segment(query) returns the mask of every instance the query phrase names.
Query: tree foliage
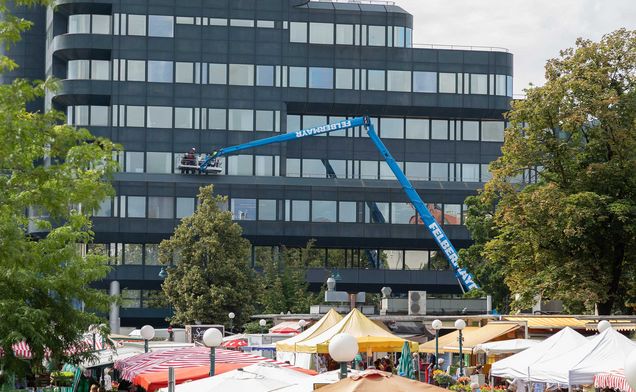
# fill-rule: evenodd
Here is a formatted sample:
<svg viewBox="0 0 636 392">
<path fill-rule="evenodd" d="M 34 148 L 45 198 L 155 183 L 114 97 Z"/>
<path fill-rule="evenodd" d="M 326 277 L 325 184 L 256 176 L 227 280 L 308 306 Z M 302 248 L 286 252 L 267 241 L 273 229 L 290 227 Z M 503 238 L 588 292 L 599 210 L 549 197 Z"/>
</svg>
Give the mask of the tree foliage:
<svg viewBox="0 0 636 392">
<path fill-rule="evenodd" d="M 51 363 L 76 362 L 87 355 L 78 351 L 78 343 L 89 325 L 100 321 L 95 315 L 78 310 L 72 304 L 82 302 L 86 308 L 105 309 L 109 298 L 88 285 L 104 277 L 108 271 L 104 258 L 92 255 L 83 256 L 79 249 L 92 240 L 90 214 L 113 190 L 108 180 L 117 167 L 112 157 L 116 147 L 108 140 L 94 137 L 86 130 L 64 125 L 64 116 L 57 112 L 31 113 L 26 110 L 27 103 L 43 97 L 45 90 L 55 88 L 54 82 L 35 82 L 16 80 L 11 84 L 0 85 L 0 212 L 0 350 L 0 368 L 11 373 L 23 374 L 32 366 L 36 371 L 46 354 Z M 0 7 L 3 16 L 0 25 L 0 40 L 7 46 L 18 39 L 20 33 L 29 27 L 30 23 L 10 15 L 3 0 Z M 25 340 L 33 352 L 33 361 L 27 362 L 14 356 L 12 345 Z M 2 57 L 0 66 L 3 71 L 16 66 L 8 57 Z M 43 4 L 47 2 L 16 0 L 16 4 Z"/>
<path fill-rule="evenodd" d="M 547 61 L 545 86 L 528 88 L 526 100 L 515 101 L 508 117 L 511 124 L 506 131 L 502 157 L 491 165 L 493 177 L 479 196 L 480 207 L 470 212 L 475 226 L 470 229 L 473 234 L 484 231 L 488 234 L 471 249 L 482 257 L 488 280 L 502 279 L 519 300 L 514 303 L 516 308 L 529 306 L 537 296 L 562 300 L 572 308 L 592 310 L 595 306 L 602 315 L 613 311 L 632 312 L 636 289 L 636 32 L 622 29 L 604 36 L 600 42 L 578 39 L 575 47 L 562 51 L 560 57 Z M 524 173 L 535 172 L 537 183 L 523 186 L 514 180 Z"/>
<path fill-rule="evenodd" d="M 213 195 L 213 188 L 211 184 L 200 189 L 198 207 L 194 214 L 183 219 L 170 239 L 162 241 L 160 245 L 160 260 L 162 264 L 169 264 L 176 258 L 175 266 L 170 269 L 162 287 L 174 312 L 171 322 L 179 325 L 194 324 L 194 322 L 228 324 L 228 312 L 234 312 L 236 316 L 234 323 L 240 325 L 249 320 L 255 309 L 256 299 L 259 295 L 257 278 L 249 263 L 249 242 L 241 236 L 242 230 L 240 226 L 232 221 L 232 213 L 219 209 L 219 204 L 224 202 L 227 198 Z"/>
</svg>

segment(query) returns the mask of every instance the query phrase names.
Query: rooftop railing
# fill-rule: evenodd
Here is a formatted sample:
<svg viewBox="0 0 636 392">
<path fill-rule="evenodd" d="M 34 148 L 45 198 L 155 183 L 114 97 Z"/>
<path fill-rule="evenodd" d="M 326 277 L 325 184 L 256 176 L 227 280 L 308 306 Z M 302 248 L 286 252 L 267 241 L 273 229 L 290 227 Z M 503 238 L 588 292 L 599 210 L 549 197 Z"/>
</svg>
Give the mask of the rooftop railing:
<svg viewBox="0 0 636 392">
<path fill-rule="evenodd" d="M 312 0 L 310 1 L 317 2 L 340 3 L 363 4 L 385 5 L 389 5 L 393 6 L 397 4 L 393 1 L 383 0 Z"/>
<path fill-rule="evenodd" d="M 509 49 L 501 47 L 479 46 L 463 45 L 441 44 L 430 44 L 414 43 L 413 48 L 438 49 L 460 50 L 475 51 L 489 51 L 504 52 L 508 53 Z"/>
</svg>

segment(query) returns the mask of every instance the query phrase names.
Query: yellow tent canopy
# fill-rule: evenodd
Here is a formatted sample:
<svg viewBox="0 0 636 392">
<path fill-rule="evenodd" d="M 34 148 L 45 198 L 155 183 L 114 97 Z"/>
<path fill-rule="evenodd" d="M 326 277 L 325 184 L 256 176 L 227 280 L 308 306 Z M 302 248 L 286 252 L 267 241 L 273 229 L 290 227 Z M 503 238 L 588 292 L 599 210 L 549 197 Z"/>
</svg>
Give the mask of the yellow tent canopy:
<svg viewBox="0 0 636 392">
<path fill-rule="evenodd" d="M 443 349 L 444 346 L 452 345 L 458 341 L 458 331 L 455 331 L 439 337 L 438 342 L 439 352 L 445 352 Z M 419 351 L 427 353 L 435 353 L 435 338 L 419 346 Z M 479 327 L 466 327 L 463 331 L 463 336 L 479 329 Z"/>
<path fill-rule="evenodd" d="M 475 346 L 484 343 L 489 342 L 512 333 L 520 328 L 520 325 L 515 323 L 495 322 L 491 322 L 480 328 L 474 327 L 467 327 L 462 331 L 463 341 L 463 352 L 470 353 Z M 455 331 L 439 338 L 439 353 L 450 352 L 459 353 L 458 343 L 459 331 Z M 420 346 L 420 352 L 435 352 L 435 341 L 433 340 Z M 509 336 L 510 339 L 517 336 Z"/>
<path fill-rule="evenodd" d="M 285 340 L 280 341 L 276 343 L 276 351 L 294 352 L 296 343 L 309 339 L 322 333 L 338 323 L 343 317 L 332 308 L 324 315 L 324 316 L 313 325 L 301 333 Z"/>
<path fill-rule="evenodd" d="M 342 319 L 342 320 L 332 327 L 325 331 L 311 338 L 296 343 L 295 351 L 307 353 L 328 353 L 328 348 L 330 340 L 336 335 L 340 333 L 347 333 L 357 338 L 360 352 L 401 352 L 405 340 L 394 335 L 381 327 L 365 316 L 358 309 L 354 309 Z M 409 341 L 412 351 L 417 351 L 418 347 L 418 343 Z"/>
</svg>

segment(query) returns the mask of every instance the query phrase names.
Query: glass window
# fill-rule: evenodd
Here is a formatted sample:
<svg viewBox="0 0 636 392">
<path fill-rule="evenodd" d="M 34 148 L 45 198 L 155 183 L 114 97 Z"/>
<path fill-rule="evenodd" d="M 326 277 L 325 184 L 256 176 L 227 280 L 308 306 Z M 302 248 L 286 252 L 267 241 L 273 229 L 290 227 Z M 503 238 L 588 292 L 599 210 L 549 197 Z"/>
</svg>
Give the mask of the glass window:
<svg viewBox="0 0 636 392">
<path fill-rule="evenodd" d="M 140 15 L 128 14 L 128 35 L 141 36 L 146 36 L 146 15 Z"/>
<path fill-rule="evenodd" d="M 305 67 L 289 67 L 289 87 L 306 88 L 307 71 Z"/>
<path fill-rule="evenodd" d="M 127 196 L 127 210 L 126 217 L 135 218 L 146 218 L 146 198 L 142 196 Z"/>
<path fill-rule="evenodd" d="M 176 24 L 188 24 L 193 25 L 195 22 L 194 17 L 181 17 L 177 16 L 176 19 Z"/>
<path fill-rule="evenodd" d="M 505 96 L 506 94 L 506 75 L 496 75 L 496 79 L 495 94 L 501 96 Z"/>
<path fill-rule="evenodd" d="M 95 126 L 109 126 L 109 106 L 98 106 L 92 105 L 90 108 L 90 125 Z"/>
<path fill-rule="evenodd" d="M 125 172 L 132 173 L 144 173 L 144 152 L 135 152 L 125 151 Z"/>
<path fill-rule="evenodd" d="M 399 119 L 393 118 L 381 118 L 380 123 L 380 130 L 382 138 L 387 138 L 404 139 L 404 120 L 400 118 Z"/>
<path fill-rule="evenodd" d="M 239 27 L 254 27 L 254 20 L 246 19 L 230 19 L 230 26 Z"/>
<path fill-rule="evenodd" d="M 333 34 L 334 36 L 333 23 L 320 23 L 312 22 L 309 24 L 309 28 L 310 34 L 309 43 L 314 44 L 325 44 L 332 45 L 334 42 Z"/>
<path fill-rule="evenodd" d="M 172 128 L 172 107 L 162 106 L 147 106 L 147 126 L 150 128 Z"/>
<path fill-rule="evenodd" d="M 329 173 L 327 170 L 327 176 L 336 176 L 333 178 L 347 178 L 347 161 L 345 160 L 334 160 L 332 159 L 327 161 L 329 166 L 330 166 L 334 173 Z"/>
<path fill-rule="evenodd" d="M 435 220 L 438 224 L 442 224 L 442 220 L 443 208 L 442 204 L 438 203 L 426 203 L 426 205 L 429 211 Z"/>
<path fill-rule="evenodd" d="M 193 83 L 194 77 L 193 67 L 193 63 L 185 62 L 175 62 L 175 72 L 176 70 L 175 81 L 177 83 Z"/>
<path fill-rule="evenodd" d="M 428 251 L 424 251 L 407 250 L 405 253 L 405 270 L 419 270 L 426 269 L 428 265 L 428 258 L 429 256 Z"/>
<path fill-rule="evenodd" d="M 406 162 L 406 173 L 405 173 L 410 180 L 423 181 L 429 181 L 429 166 L 428 162 Z"/>
<path fill-rule="evenodd" d="M 333 89 L 333 68 L 315 67 L 309 67 L 309 88 Z"/>
<path fill-rule="evenodd" d="M 431 180 L 434 181 L 448 181 L 448 164 L 446 163 L 431 163 L 430 166 L 431 176 Z"/>
<path fill-rule="evenodd" d="M 292 216 L 291 214 L 292 221 L 300 221 L 305 222 L 309 221 L 309 206 L 310 202 L 306 200 L 292 200 L 291 202 Z"/>
<path fill-rule="evenodd" d="M 336 222 L 336 201 L 332 201 L 312 200 L 312 222 Z"/>
<path fill-rule="evenodd" d="M 168 197 L 148 196 L 148 218 L 161 219 L 170 219 L 174 218 L 174 201 L 172 197 Z"/>
<path fill-rule="evenodd" d="M 68 21 L 68 34 L 88 34 L 92 31 L 90 29 L 91 19 L 91 15 L 78 14 L 76 15 L 70 15 Z"/>
<path fill-rule="evenodd" d="M 145 115 L 143 106 L 126 106 L 126 125 L 129 127 L 145 127 Z"/>
<path fill-rule="evenodd" d="M 356 218 L 357 216 L 357 203 L 354 201 L 339 201 L 339 222 L 343 222 L 354 223 L 358 220 Z"/>
<path fill-rule="evenodd" d="M 273 176 L 274 174 L 273 168 L 274 160 L 274 156 L 266 156 L 257 155 L 255 158 L 255 176 Z"/>
<path fill-rule="evenodd" d="M 229 64 L 229 85 L 252 86 L 254 83 L 254 65 L 248 64 Z"/>
<path fill-rule="evenodd" d="M 482 127 L 482 141 L 497 142 L 504 142 L 504 133 L 505 125 L 503 121 L 482 121 L 481 125 Z"/>
<path fill-rule="evenodd" d="M 479 141 L 479 121 L 463 121 L 463 129 L 462 140 L 473 141 Z"/>
<path fill-rule="evenodd" d="M 389 180 L 395 180 L 396 178 L 393 172 L 387 162 L 383 161 L 380 161 L 380 179 Z M 403 172 L 403 163 L 401 162 L 396 162 L 399 167 Z"/>
<path fill-rule="evenodd" d="M 231 201 L 231 209 L 232 215 L 234 220 L 243 220 L 252 221 L 256 219 L 256 199 L 248 199 L 232 198 Z"/>
<path fill-rule="evenodd" d="M 232 155 L 227 158 L 228 162 L 227 167 L 228 175 L 238 175 L 249 176 L 253 175 L 253 155 Z"/>
<path fill-rule="evenodd" d="M 488 94 L 488 75 L 482 74 L 471 74 L 470 78 L 471 94 Z"/>
<path fill-rule="evenodd" d="M 406 139 L 429 139 L 429 119 L 406 119 Z"/>
<path fill-rule="evenodd" d="M 287 158 L 286 163 L 286 176 L 289 177 L 300 177 L 301 173 L 300 166 L 300 159 L 291 158 Z"/>
<path fill-rule="evenodd" d="M 442 140 L 448 140 L 448 120 L 432 120 L 431 129 L 431 139 Z"/>
<path fill-rule="evenodd" d="M 412 29 L 407 27 L 405 30 L 405 47 L 410 48 L 413 46 L 412 31 Z"/>
<path fill-rule="evenodd" d="M 270 66 L 258 65 L 256 68 L 256 82 L 257 86 L 274 86 L 274 66 Z"/>
<path fill-rule="evenodd" d="M 143 244 L 124 244 L 124 264 L 141 265 L 143 257 Z M 140 292 L 137 290 L 127 290 L 128 292 L 133 291 Z"/>
<path fill-rule="evenodd" d="M 290 42 L 307 43 L 307 22 L 290 22 L 289 26 L 290 38 Z"/>
<path fill-rule="evenodd" d="M 302 163 L 302 177 L 311 178 L 326 178 L 326 169 L 321 159 L 303 159 Z"/>
<path fill-rule="evenodd" d="M 444 225 L 461 225 L 461 204 L 444 204 Z"/>
<path fill-rule="evenodd" d="M 155 37 L 174 37 L 174 16 L 156 15 L 148 15 L 148 36 Z"/>
<path fill-rule="evenodd" d="M 287 115 L 286 122 L 287 120 L 287 130 L 289 131 L 293 131 L 300 130 L 301 128 L 301 116 L 299 115 Z"/>
<path fill-rule="evenodd" d="M 390 220 L 390 203 L 380 202 L 366 202 L 365 205 L 365 223 L 388 223 Z"/>
<path fill-rule="evenodd" d="M 172 154 L 168 152 L 146 152 L 146 173 L 172 173 Z"/>
<path fill-rule="evenodd" d="M 100 205 L 96 212 L 95 210 L 94 216 L 97 217 L 109 217 L 113 216 L 112 200 L 110 197 L 105 199 L 100 203 Z"/>
<path fill-rule="evenodd" d="M 336 69 L 336 89 L 353 89 L 353 69 Z"/>
<path fill-rule="evenodd" d="M 183 218 L 192 215 L 194 212 L 195 199 L 190 197 L 176 197 L 176 218 Z"/>
<path fill-rule="evenodd" d="M 465 182 L 479 182 L 479 164 L 464 164 L 466 163 L 462 164 L 462 181 Z"/>
<path fill-rule="evenodd" d="M 303 116 L 303 128 L 307 129 L 324 125 L 327 123 L 327 117 L 325 116 L 307 115 Z"/>
<path fill-rule="evenodd" d="M 148 82 L 173 83 L 173 62 L 169 61 L 156 61 L 148 60 Z"/>
<path fill-rule="evenodd" d="M 255 129 L 259 131 L 274 131 L 274 115 L 273 111 L 267 110 L 256 110 L 256 124 Z"/>
<path fill-rule="evenodd" d="M 360 179 L 378 179 L 378 161 L 360 161 Z"/>
<path fill-rule="evenodd" d="M 145 81 L 145 61 L 141 60 L 127 60 L 127 81 Z"/>
<path fill-rule="evenodd" d="M 382 264 L 382 268 L 386 269 L 399 270 L 403 269 L 403 251 L 399 250 L 384 250 L 386 251 L 381 251 L 381 255 L 380 259 Z"/>
<path fill-rule="evenodd" d="M 391 216 L 391 223 L 396 224 L 416 224 L 416 212 L 414 208 L 411 203 L 392 203 Z"/>
<path fill-rule="evenodd" d="M 513 77 L 511 76 L 506 76 L 506 82 L 507 80 L 506 89 L 506 96 L 511 97 L 513 96 Z"/>
<path fill-rule="evenodd" d="M 368 26 L 368 46 L 386 46 L 386 31 L 385 26 Z"/>
<path fill-rule="evenodd" d="M 253 110 L 241 109 L 228 109 L 229 115 L 229 125 L 228 129 L 238 131 L 254 131 L 254 114 Z"/>
<path fill-rule="evenodd" d="M 354 26 L 347 24 L 336 24 L 336 44 L 353 45 L 354 35 Z"/>
<path fill-rule="evenodd" d="M 144 249 L 145 249 L 144 260 L 144 264 L 147 265 L 158 265 L 159 263 L 159 245 L 157 244 L 145 244 Z"/>
<path fill-rule="evenodd" d="M 277 200 L 266 200 L 260 199 L 262 200 L 258 200 L 258 220 L 273 221 L 277 220 Z"/>
<path fill-rule="evenodd" d="M 110 80 L 110 61 L 106 60 L 91 60 L 91 79 L 96 80 Z"/>
<path fill-rule="evenodd" d="M 193 119 L 192 112 L 193 112 L 192 108 L 175 108 L 175 112 L 174 114 L 175 118 L 175 122 L 174 127 L 179 128 L 192 129 L 193 125 Z"/>
<path fill-rule="evenodd" d="M 89 79 L 90 75 L 90 60 L 70 60 L 68 62 L 67 75 L 67 79 Z"/>
<path fill-rule="evenodd" d="M 208 114 L 209 129 L 214 129 L 225 130 L 227 126 L 226 123 L 226 109 L 209 109 Z"/>
<path fill-rule="evenodd" d="M 227 64 L 209 64 L 209 80 L 208 78 L 210 84 L 227 84 Z"/>
<path fill-rule="evenodd" d="M 413 73 L 413 92 L 430 93 L 437 93 L 437 72 L 423 72 L 417 71 Z"/>
<path fill-rule="evenodd" d="M 405 47 L 405 28 L 401 26 L 395 26 L 394 29 L 393 46 L 396 47 Z"/>
<path fill-rule="evenodd" d="M 260 28 L 275 28 L 275 22 L 273 21 L 262 20 L 258 20 L 257 23 L 257 27 Z"/>
<path fill-rule="evenodd" d="M 381 90 L 379 91 L 385 90 L 385 70 L 368 70 L 367 75 L 368 73 L 368 90 Z"/>
<path fill-rule="evenodd" d="M 75 120 L 74 124 L 77 125 L 89 125 L 89 119 L 90 107 L 87 105 L 78 105 L 80 106 L 75 106 Z"/>
<path fill-rule="evenodd" d="M 439 93 L 457 93 L 456 84 L 456 73 L 439 73 Z"/>
<path fill-rule="evenodd" d="M 388 91 L 405 92 L 411 92 L 411 71 L 387 71 L 387 87 Z"/>
</svg>

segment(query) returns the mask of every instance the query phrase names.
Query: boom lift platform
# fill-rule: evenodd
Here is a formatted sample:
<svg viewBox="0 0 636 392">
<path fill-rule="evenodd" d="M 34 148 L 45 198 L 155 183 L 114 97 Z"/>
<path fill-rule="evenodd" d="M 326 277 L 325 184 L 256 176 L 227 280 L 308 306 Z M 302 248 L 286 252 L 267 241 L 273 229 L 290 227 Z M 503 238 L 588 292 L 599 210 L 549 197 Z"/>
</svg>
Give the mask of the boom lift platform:
<svg viewBox="0 0 636 392">
<path fill-rule="evenodd" d="M 358 127 L 365 127 L 368 135 L 392 171 L 423 222 L 442 251 L 454 272 L 463 291 L 471 291 L 479 288 L 472 274 L 458 265 L 458 254 L 442 228 L 432 215 L 397 163 L 376 133 L 373 125 L 368 117 L 357 117 L 331 124 L 287 133 L 234 146 L 222 148 L 210 154 L 197 157 L 189 154 L 183 157 L 179 166 L 181 173 L 188 174 L 220 174 L 222 170 L 219 158 L 240 151 L 276 143 L 280 143 L 341 130 Z"/>
</svg>

